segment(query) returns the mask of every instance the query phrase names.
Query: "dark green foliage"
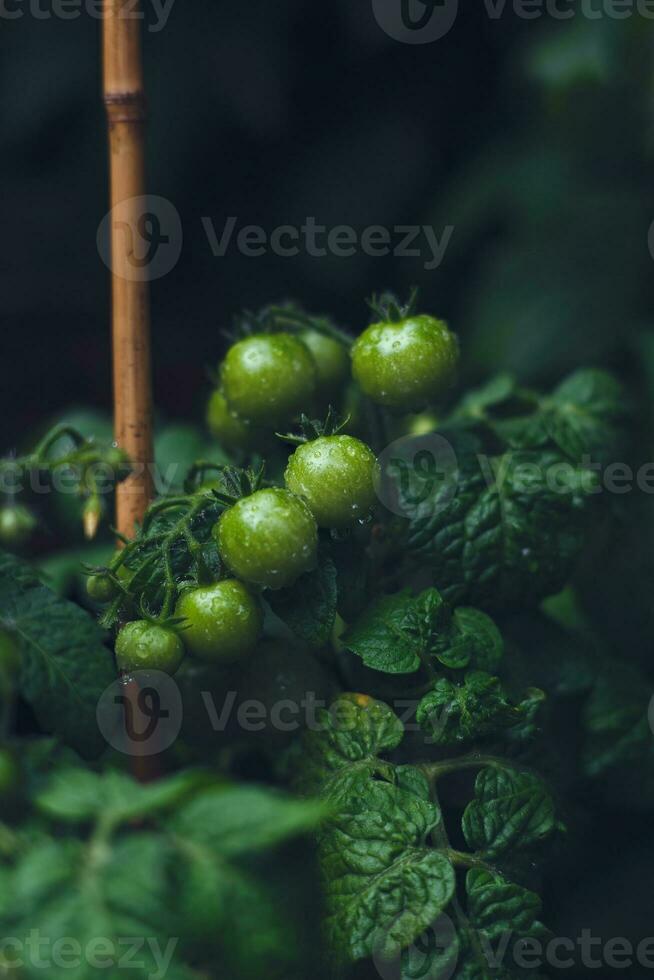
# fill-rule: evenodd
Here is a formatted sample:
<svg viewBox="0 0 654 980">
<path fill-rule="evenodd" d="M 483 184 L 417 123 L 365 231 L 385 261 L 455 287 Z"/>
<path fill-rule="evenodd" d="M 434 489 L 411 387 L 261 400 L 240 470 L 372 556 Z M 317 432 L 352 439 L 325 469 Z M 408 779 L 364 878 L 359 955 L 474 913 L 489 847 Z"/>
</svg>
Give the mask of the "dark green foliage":
<svg viewBox="0 0 654 980">
<path fill-rule="evenodd" d="M 450 443 L 457 457 L 457 473 L 444 482 L 412 513 L 408 505 L 407 547 L 420 561 L 429 563 L 436 585 L 448 599 L 498 610 L 535 605 L 542 598 L 560 590 L 571 575 L 587 539 L 591 505 L 601 491 L 596 466 L 618 445 L 619 423 L 624 417 L 624 396 L 619 384 L 609 374 L 597 371 L 577 371 L 547 397 L 519 388 L 505 375 L 479 391 L 468 394 L 441 433 Z"/>
<path fill-rule="evenodd" d="M 280 910 L 278 875 L 285 862 L 281 853 L 270 866 L 257 860 L 261 852 L 274 853 L 287 841 L 312 829 L 322 815 L 319 804 L 299 802 L 262 788 L 230 786 L 202 773 L 189 772 L 143 788 L 129 777 L 110 769 L 103 777 L 78 768 L 60 770 L 35 797 L 36 816 L 16 834 L 0 825 L 10 846 L 1 863 L 0 928 L 24 944 L 37 929 L 51 977 L 70 976 L 71 960 L 56 957 L 57 941 L 78 943 L 78 963 L 73 975 L 80 980 L 99 976 L 143 978 L 167 967 L 166 976 L 193 980 L 220 962 L 220 975 L 232 980 L 263 975 L 274 977 L 302 976 L 298 964 L 304 941 L 300 927 Z M 44 964 L 27 957 L 26 978 L 41 976 Z M 127 969 L 127 948 L 139 951 Z M 102 954 L 106 968 L 94 965 L 93 956 Z M 227 929 L 230 943 L 222 942 Z"/>
<path fill-rule="evenodd" d="M 28 565 L 3 552 L 0 556 L 0 625 L 17 639 L 21 653 L 21 668 L 18 681 L 21 694 L 32 706 L 44 729 L 58 734 L 69 744 L 85 755 L 98 755 L 104 744 L 97 727 L 95 712 L 99 697 L 114 678 L 115 674 L 110 653 L 103 643 L 104 637 L 93 618 L 78 606 L 60 598 L 40 583 Z"/>
<path fill-rule="evenodd" d="M 297 764 L 297 786 L 307 792 L 319 792 L 330 807 L 319 836 L 319 857 L 326 899 L 325 937 L 337 962 L 374 957 L 376 962 L 396 959 L 447 913 L 455 924 L 439 961 L 444 964 L 460 958 L 457 976 L 467 976 L 478 956 L 481 938 L 495 939 L 506 931 L 518 936 L 541 936 L 545 931 L 536 917 L 541 911 L 538 897 L 484 864 L 486 859 L 495 860 L 508 852 L 530 851 L 558 829 L 553 803 L 541 779 L 504 763 L 488 764 L 480 757 L 474 798 L 463 813 L 462 829 L 471 854 L 455 851 L 449 843 L 445 817 L 436 794 L 436 783 L 449 770 L 466 769 L 468 758 L 418 766 L 391 763 L 382 758 L 402 742 L 402 727 L 387 706 L 363 695 L 345 694 L 319 715 L 319 728 L 305 735 Z M 457 893 L 456 868 L 470 866 L 466 882 L 468 917 L 462 915 Z"/>
</svg>

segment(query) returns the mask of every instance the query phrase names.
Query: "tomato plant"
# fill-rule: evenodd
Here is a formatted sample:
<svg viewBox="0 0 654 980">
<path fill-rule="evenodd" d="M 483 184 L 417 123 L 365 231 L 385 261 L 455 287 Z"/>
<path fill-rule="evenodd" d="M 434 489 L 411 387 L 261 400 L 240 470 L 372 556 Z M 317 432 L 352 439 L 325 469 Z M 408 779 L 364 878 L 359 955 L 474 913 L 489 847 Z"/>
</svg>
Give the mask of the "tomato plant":
<svg viewBox="0 0 654 980">
<path fill-rule="evenodd" d="M 9 935 L 83 936 L 90 901 L 104 934 L 116 943 L 124 929 L 162 944 L 173 927 L 180 940 L 172 954 L 177 976 L 304 980 L 316 949 L 326 977 L 372 978 L 399 962 L 402 977 L 417 975 L 424 934 L 439 928 L 429 980 L 520 977 L 513 964 L 526 942 L 541 942 L 551 909 L 538 894 L 557 892 L 557 854 L 570 855 L 563 827 L 590 801 L 608 797 L 612 805 L 654 809 L 654 766 L 647 712 L 647 666 L 615 659 L 619 630 L 607 644 L 593 631 L 600 615 L 610 631 L 610 596 L 600 611 L 580 598 L 602 580 L 593 564 L 593 527 L 608 535 L 616 511 L 600 493 L 590 459 L 610 460 L 625 444 L 628 421 L 621 383 L 603 370 L 581 368 L 544 395 L 503 374 L 459 395 L 451 392 L 459 346 L 442 321 L 384 298 L 383 316 L 354 340 L 332 322 L 292 307 L 268 307 L 233 339 L 222 362 L 221 386 L 210 393 L 207 422 L 222 455 L 198 459 L 151 504 L 133 537 L 73 555 L 85 573 L 93 612 L 52 589 L 46 566 L 0 551 L 0 927 Z M 0 463 L 1 472 L 55 474 L 72 466 L 86 524 L 106 519 L 98 463 L 124 478 L 129 463 L 111 446 L 56 429 L 32 453 Z M 172 742 L 152 748 L 163 774 L 142 784 L 126 771 L 146 750 L 149 731 L 173 727 Z M 499 935 L 509 937 L 499 972 L 486 954 Z M 456 463 L 453 473 L 443 471 L 438 449 L 446 444 Z M 174 694 L 153 684 L 153 671 L 166 673 Z M 36 867 L 49 869 L 38 888 L 26 888 Z M 439 409 L 408 417 L 396 414 L 436 402 Z M 356 419 L 336 414 L 346 404 L 358 406 Z"/>
</svg>

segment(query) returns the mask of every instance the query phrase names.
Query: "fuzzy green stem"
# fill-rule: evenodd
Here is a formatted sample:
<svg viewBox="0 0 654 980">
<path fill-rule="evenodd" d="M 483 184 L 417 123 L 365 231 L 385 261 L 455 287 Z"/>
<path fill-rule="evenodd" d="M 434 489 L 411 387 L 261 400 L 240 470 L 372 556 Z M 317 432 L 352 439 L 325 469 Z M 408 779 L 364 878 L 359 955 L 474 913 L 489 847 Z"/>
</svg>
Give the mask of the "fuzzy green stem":
<svg viewBox="0 0 654 980">
<path fill-rule="evenodd" d="M 501 768 L 509 768 L 507 761 L 499 757 L 472 753 L 470 755 L 420 764 L 419 767 L 431 784 L 435 783 L 443 776 L 453 772 L 462 771 L 468 769 L 488 767 Z"/>
</svg>

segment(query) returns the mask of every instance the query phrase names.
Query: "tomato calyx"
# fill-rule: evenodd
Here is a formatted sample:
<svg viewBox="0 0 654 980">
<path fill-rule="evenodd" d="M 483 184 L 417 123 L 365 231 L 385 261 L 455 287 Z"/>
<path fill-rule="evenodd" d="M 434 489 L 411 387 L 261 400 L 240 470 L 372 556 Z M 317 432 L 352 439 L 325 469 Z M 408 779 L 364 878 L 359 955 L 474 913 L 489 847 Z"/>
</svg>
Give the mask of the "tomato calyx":
<svg viewBox="0 0 654 980">
<path fill-rule="evenodd" d="M 353 342 L 352 336 L 340 327 L 328 316 L 308 313 L 297 303 L 289 302 L 263 306 L 259 311 L 244 310 L 234 317 L 231 329 L 225 329 L 221 332 L 232 343 L 258 333 L 269 333 L 283 332 L 300 333 L 306 330 L 314 330 L 341 342 L 348 348 Z"/>
<path fill-rule="evenodd" d="M 326 316 L 310 314 L 296 304 L 289 303 L 285 305 L 267 307 L 267 315 L 275 325 L 277 329 L 288 330 L 294 332 L 315 331 L 340 342 L 347 347 L 351 346 L 353 339 L 348 333 L 334 323 L 332 319 Z"/>
<path fill-rule="evenodd" d="M 213 467 L 220 472 L 221 488 L 212 488 L 211 493 L 216 500 L 225 506 L 232 506 L 240 500 L 253 494 L 264 486 L 264 464 L 257 470 L 240 468 L 235 466 L 221 464 Z"/>
<path fill-rule="evenodd" d="M 245 338 L 258 334 L 270 334 L 284 330 L 284 326 L 280 325 L 277 318 L 278 308 L 271 305 L 262 307 L 259 311 L 244 309 L 233 317 L 231 328 L 223 329 L 222 333 L 229 342 L 233 344 Z"/>
<path fill-rule="evenodd" d="M 324 436 L 336 435 L 346 427 L 350 420 L 350 414 L 342 419 L 330 405 L 323 421 L 316 419 L 311 419 L 306 415 L 302 413 L 298 425 L 300 433 L 275 433 L 278 438 L 287 443 L 298 446 L 314 440 Z"/>
<path fill-rule="evenodd" d="M 373 321 L 378 320 L 393 323 L 398 323 L 417 314 L 418 310 L 419 288 L 415 286 L 411 288 L 407 302 L 403 304 L 394 293 L 389 291 L 378 294 L 373 294 L 371 298 L 366 301 L 373 314 Z"/>
</svg>

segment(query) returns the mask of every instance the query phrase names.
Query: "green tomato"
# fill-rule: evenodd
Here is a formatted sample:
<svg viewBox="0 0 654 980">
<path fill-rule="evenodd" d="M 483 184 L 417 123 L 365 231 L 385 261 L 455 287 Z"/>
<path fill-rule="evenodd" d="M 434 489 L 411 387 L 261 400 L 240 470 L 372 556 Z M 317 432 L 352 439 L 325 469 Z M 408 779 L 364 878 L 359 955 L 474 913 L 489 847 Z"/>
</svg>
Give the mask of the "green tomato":
<svg viewBox="0 0 654 980">
<path fill-rule="evenodd" d="M 198 587 L 184 593 L 178 601 L 175 616 L 184 618 L 188 623 L 183 630 L 183 639 L 189 653 L 204 661 L 220 664 L 231 664 L 246 656 L 253 650 L 263 625 L 263 613 L 257 600 L 243 583 L 234 578 L 206 586 Z"/>
<path fill-rule="evenodd" d="M 375 501 L 373 475 L 376 459 L 371 449 L 364 443 L 349 435 L 324 436 L 299 446 L 290 458 L 285 473 L 285 482 L 288 489 L 306 501 L 320 527 L 342 529 L 351 525 L 371 511 Z"/>
<path fill-rule="evenodd" d="M 244 451 L 256 445 L 262 441 L 262 432 L 230 410 L 223 392 L 218 388 L 212 393 L 207 408 L 207 425 L 212 436 L 217 440 L 221 447 L 231 450 L 239 450 Z"/>
<path fill-rule="evenodd" d="M 0 545 L 10 550 L 20 548 L 26 544 L 36 526 L 36 518 L 26 506 L 13 504 L 0 510 Z"/>
<path fill-rule="evenodd" d="M 363 390 L 373 401 L 381 405 L 406 411 L 417 410 L 436 401 L 454 382 L 459 355 L 458 340 L 444 322 L 427 315 L 420 315 L 396 322 L 381 322 L 369 326 L 355 342 L 352 352 L 352 364 L 353 374 Z"/>
<path fill-rule="evenodd" d="M 92 600 L 98 603 L 102 604 L 110 602 L 117 595 L 117 587 L 108 574 L 96 574 L 88 577 L 86 584 L 87 593 Z"/>
<path fill-rule="evenodd" d="M 245 420 L 270 427 L 286 423 L 311 403 L 316 389 L 317 372 L 314 360 L 306 346 L 296 337 L 286 333 L 252 335 L 238 342 L 230 348 L 222 365 L 221 374 L 224 393 L 230 408 Z"/>
<path fill-rule="evenodd" d="M 325 401 L 337 395 L 348 380 L 350 367 L 349 351 L 343 343 L 336 339 L 315 329 L 306 329 L 297 334 L 302 342 L 306 345 L 314 359 L 316 367 L 318 395 Z"/>
<path fill-rule="evenodd" d="M 173 629 L 155 624 L 145 620 L 138 620 L 128 623 L 118 634 L 115 647 L 117 664 L 122 671 L 143 670 L 159 670 L 172 675 L 179 667 L 184 657 L 185 650 L 181 639 Z"/>
<path fill-rule="evenodd" d="M 315 567 L 317 559 L 317 527 L 314 517 L 305 502 L 287 490 L 279 488 L 266 488 L 242 499 L 223 513 L 212 531 L 223 559 L 235 575 L 247 582 L 270 588 L 280 588 L 291 585 L 299 576 Z"/>
</svg>

